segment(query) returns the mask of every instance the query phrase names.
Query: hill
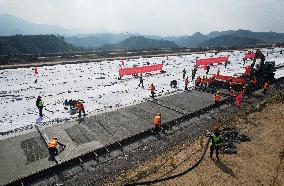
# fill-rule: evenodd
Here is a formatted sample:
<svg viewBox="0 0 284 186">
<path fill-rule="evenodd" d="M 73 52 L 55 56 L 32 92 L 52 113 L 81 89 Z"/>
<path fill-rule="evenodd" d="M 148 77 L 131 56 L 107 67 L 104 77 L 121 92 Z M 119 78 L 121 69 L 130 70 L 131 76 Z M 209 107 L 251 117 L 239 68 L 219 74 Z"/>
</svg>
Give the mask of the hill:
<svg viewBox="0 0 284 186">
<path fill-rule="evenodd" d="M 254 38 L 246 37 L 245 36 L 241 37 L 230 35 L 223 35 L 205 41 L 199 44 L 198 45 L 198 46 L 203 47 L 223 47 L 240 46 L 247 46 L 259 44 L 263 43 L 263 41 Z"/>
<path fill-rule="evenodd" d="M 129 37 L 133 35 L 131 34 L 123 34 L 125 33 L 119 34 L 102 33 L 98 33 L 98 34 L 89 35 L 75 36 L 69 37 L 65 37 L 66 42 L 67 42 L 75 46 L 82 47 L 95 48 L 99 48 L 107 44 L 114 44 L 120 42 Z"/>
<path fill-rule="evenodd" d="M 18 34 L 25 35 L 29 35 L 48 34 L 57 34 L 64 35 L 70 32 L 66 29 L 62 27 L 53 25 L 39 24 L 32 23 L 25 20 L 12 15 L 7 14 L 3 14 L 1 15 L 0 16 L 0 35 L 3 36 L 17 35 Z"/>
<path fill-rule="evenodd" d="M 143 36 L 132 36 L 116 44 L 111 44 L 105 45 L 101 48 L 110 49 L 139 49 L 158 48 L 178 48 L 178 44 L 177 46 L 173 41 L 163 40 L 164 39 L 159 40 L 155 39 L 150 39 Z"/>
<path fill-rule="evenodd" d="M 49 35 L 29 35 L 25 36 L 21 35 L 17 35 L 13 36 L 0 36 L 0 55 L 21 54 L 35 54 L 54 53 L 71 51 L 75 49 L 72 45 L 68 44 L 65 42 L 63 37 L 61 36 Z"/>
<path fill-rule="evenodd" d="M 201 33 L 199 32 L 194 33 L 192 36 L 185 36 L 175 37 L 171 37 L 165 38 L 171 41 L 173 41 L 178 45 L 181 47 L 194 47 L 203 42 L 207 39 L 207 37 Z"/>
</svg>

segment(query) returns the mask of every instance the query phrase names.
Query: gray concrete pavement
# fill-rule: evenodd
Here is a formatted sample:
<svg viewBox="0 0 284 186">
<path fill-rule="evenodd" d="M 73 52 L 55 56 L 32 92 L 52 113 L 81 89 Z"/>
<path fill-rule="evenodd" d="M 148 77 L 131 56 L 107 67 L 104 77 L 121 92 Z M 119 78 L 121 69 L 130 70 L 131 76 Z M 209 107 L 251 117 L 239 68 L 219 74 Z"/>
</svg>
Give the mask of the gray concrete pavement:
<svg viewBox="0 0 284 186">
<path fill-rule="evenodd" d="M 166 108 L 153 102 L 146 102 L 117 110 L 87 117 L 79 120 L 66 122 L 42 127 L 38 127 L 45 140 L 43 139 L 38 131 L 34 129 L 27 133 L 6 139 L 0 141 L 0 179 L 0 185 L 6 184 L 12 181 L 49 167 L 55 165 L 55 162 L 48 160 L 49 156 L 46 145 L 46 141 L 56 135 L 60 142 L 67 145 L 65 149 L 56 158 L 59 163 L 93 150 L 100 148 L 104 146 L 142 132 L 150 128 L 154 128 L 153 121 L 154 116 L 159 112 L 162 114 L 162 124 L 176 119 L 181 117 L 183 113 L 190 113 L 210 105 L 213 103 L 213 95 L 197 91 L 185 92 L 157 99 L 158 103 L 166 104 Z M 172 107 L 179 111 L 178 113 L 169 107 Z"/>
</svg>

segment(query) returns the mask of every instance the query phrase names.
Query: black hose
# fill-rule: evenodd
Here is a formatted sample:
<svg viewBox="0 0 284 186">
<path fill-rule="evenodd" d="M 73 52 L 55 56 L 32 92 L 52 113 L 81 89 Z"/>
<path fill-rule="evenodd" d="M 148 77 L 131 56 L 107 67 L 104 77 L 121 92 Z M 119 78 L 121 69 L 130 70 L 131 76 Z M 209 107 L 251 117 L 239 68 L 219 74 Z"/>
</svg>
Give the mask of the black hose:
<svg viewBox="0 0 284 186">
<path fill-rule="evenodd" d="M 202 161 L 204 157 L 209 146 L 210 139 L 209 137 L 204 150 L 203 153 L 198 161 L 192 166 L 186 170 L 180 173 L 167 177 L 159 179 L 149 181 L 133 183 L 125 184 L 125 186 L 143 185 L 147 185 L 156 183 L 166 181 L 171 179 L 175 179 L 176 178 L 184 175 L 196 168 Z"/>
</svg>

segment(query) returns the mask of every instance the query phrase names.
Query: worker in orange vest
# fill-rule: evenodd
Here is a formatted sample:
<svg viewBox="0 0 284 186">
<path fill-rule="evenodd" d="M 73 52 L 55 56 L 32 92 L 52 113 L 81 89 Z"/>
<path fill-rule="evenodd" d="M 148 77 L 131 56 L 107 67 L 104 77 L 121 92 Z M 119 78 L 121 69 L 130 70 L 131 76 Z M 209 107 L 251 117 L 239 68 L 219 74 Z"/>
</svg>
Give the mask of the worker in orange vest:
<svg viewBox="0 0 284 186">
<path fill-rule="evenodd" d="M 86 114 L 84 108 L 84 107 L 83 103 L 79 100 L 77 100 L 76 106 L 77 110 L 79 113 L 78 117 L 80 118 L 81 117 L 81 113 L 82 111 L 85 117 Z"/>
<path fill-rule="evenodd" d="M 201 82 L 201 77 L 199 75 L 196 80 L 195 84 L 196 88 L 197 86 L 198 88 Z"/>
<path fill-rule="evenodd" d="M 159 132 L 160 131 L 161 123 L 161 113 L 158 113 L 154 118 L 154 123 L 156 132 Z"/>
<path fill-rule="evenodd" d="M 236 96 L 235 93 L 234 89 L 230 89 L 229 94 L 231 99 L 234 100 L 235 96 Z"/>
<path fill-rule="evenodd" d="M 269 88 L 269 81 L 265 81 L 265 82 L 263 86 L 263 91 L 264 95 L 268 90 Z"/>
<path fill-rule="evenodd" d="M 214 97 L 215 103 L 218 107 L 220 105 L 221 101 L 221 92 L 218 90 L 215 94 Z"/>
<path fill-rule="evenodd" d="M 151 97 L 154 98 L 155 92 L 155 85 L 154 87 L 153 82 L 150 86 Z"/>
<path fill-rule="evenodd" d="M 257 87 L 257 80 L 255 76 L 254 76 L 251 81 L 253 90 L 255 90 Z"/>
<path fill-rule="evenodd" d="M 232 79 L 232 77 L 229 81 L 229 89 L 234 89 L 235 84 Z"/>
<path fill-rule="evenodd" d="M 188 86 L 189 82 L 188 77 L 186 77 L 185 82 L 185 90 L 188 90 Z"/>
<path fill-rule="evenodd" d="M 55 160 L 55 156 L 58 155 L 58 151 L 57 146 L 58 145 L 62 146 L 63 149 L 67 146 L 63 144 L 58 141 L 57 137 L 53 137 L 49 142 L 48 144 L 48 148 L 51 160 Z"/>
</svg>

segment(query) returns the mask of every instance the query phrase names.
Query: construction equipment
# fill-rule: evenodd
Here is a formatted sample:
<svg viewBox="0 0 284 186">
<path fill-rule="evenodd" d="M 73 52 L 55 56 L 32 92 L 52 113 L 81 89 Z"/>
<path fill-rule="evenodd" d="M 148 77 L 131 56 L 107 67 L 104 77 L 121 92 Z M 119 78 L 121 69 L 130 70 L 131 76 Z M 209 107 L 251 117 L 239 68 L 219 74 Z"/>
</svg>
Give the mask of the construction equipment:
<svg viewBox="0 0 284 186">
<path fill-rule="evenodd" d="M 245 84 L 249 84 L 253 77 L 256 77 L 258 84 L 258 85 L 262 85 L 267 80 L 272 83 L 275 81 L 275 76 L 274 78 L 275 72 L 275 61 L 266 61 L 265 63 L 265 57 L 260 50 L 256 50 L 255 56 L 253 60 L 254 61 L 252 65 L 245 68 L 249 68 L 250 70 L 249 76 L 245 75 L 246 74 L 241 74 L 233 76 L 224 76 L 217 74 L 216 74 L 212 76 L 216 79 L 215 80 L 214 86 L 217 88 L 223 88 L 228 89 L 229 87 L 229 82 L 231 78 L 235 84 L 235 90 L 241 90 L 242 88 Z M 254 66 L 256 61 L 256 59 L 260 59 L 260 64 L 257 64 L 255 68 Z"/>
</svg>

